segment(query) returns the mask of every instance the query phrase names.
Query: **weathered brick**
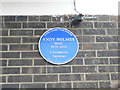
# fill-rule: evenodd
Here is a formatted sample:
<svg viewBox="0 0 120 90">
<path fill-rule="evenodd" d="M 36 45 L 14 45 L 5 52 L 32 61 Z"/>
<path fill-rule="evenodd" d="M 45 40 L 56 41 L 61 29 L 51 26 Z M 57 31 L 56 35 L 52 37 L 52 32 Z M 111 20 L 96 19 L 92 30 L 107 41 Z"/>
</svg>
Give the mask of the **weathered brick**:
<svg viewBox="0 0 120 90">
<path fill-rule="evenodd" d="M 2 86 L 2 90 L 4 90 L 6 87 L 6 89 L 15 88 L 19 88 L 19 84 L 3 84 Z"/>
<path fill-rule="evenodd" d="M 23 43 L 38 43 L 39 41 L 39 37 L 23 37 Z"/>
<path fill-rule="evenodd" d="M 34 82 L 57 82 L 58 80 L 58 76 L 56 75 L 35 75 L 34 78 Z"/>
<path fill-rule="evenodd" d="M 120 88 L 120 85 L 118 80 L 111 82 L 110 88 L 111 87 L 112 88 L 116 88 L 116 89 Z"/>
<path fill-rule="evenodd" d="M 52 16 L 52 21 L 63 21 L 64 20 L 63 16 L 57 15 L 59 16 Z"/>
<path fill-rule="evenodd" d="M 20 56 L 20 52 L 2 52 L 2 58 L 19 58 Z"/>
<path fill-rule="evenodd" d="M 40 20 L 39 16 L 28 16 L 28 20 L 31 21 L 39 21 Z"/>
<path fill-rule="evenodd" d="M 42 56 L 38 53 L 40 52 L 22 52 L 22 58 L 40 58 Z"/>
<path fill-rule="evenodd" d="M 6 82 L 6 76 L 0 76 L 0 83 L 5 82 Z"/>
<path fill-rule="evenodd" d="M 96 22 L 94 23 L 95 27 L 96 28 L 117 28 L 117 23 L 115 22 Z"/>
<path fill-rule="evenodd" d="M 92 72 L 96 72 L 96 67 L 94 66 L 73 66 L 73 73 L 79 73 L 82 72 L 80 73 Z"/>
<path fill-rule="evenodd" d="M 2 74 L 20 74 L 20 68 L 2 68 Z"/>
<path fill-rule="evenodd" d="M 82 30 L 80 29 L 72 29 L 70 30 L 73 34 L 78 35 L 82 35 Z"/>
<path fill-rule="evenodd" d="M 21 38 L 17 37 L 2 37 L 2 43 L 20 43 Z M 1 39 L 1 38 L 0 37 L 0 39 Z"/>
<path fill-rule="evenodd" d="M 93 28 L 93 23 L 91 22 L 82 22 L 78 25 L 75 25 L 74 28 Z"/>
<path fill-rule="evenodd" d="M 68 22 L 63 22 L 65 23 L 58 22 L 60 23 L 56 22 L 58 23 L 47 23 L 47 28 L 51 28 L 60 27 L 69 28 L 70 26 Z"/>
<path fill-rule="evenodd" d="M 119 44 L 117 43 L 109 43 L 108 46 L 109 51 L 111 49 L 118 49 Z"/>
<path fill-rule="evenodd" d="M 0 67 L 0 74 L 2 74 L 2 67 Z"/>
<path fill-rule="evenodd" d="M 8 49 L 8 45 L 0 45 L 0 47 L 3 49 L 0 49 L 0 51 L 7 51 Z"/>
<path fill-rule="evenodd" d="M 45 23 L 28 23 L 28 27 L 26 28 L 45 28 Z"/>
<path fill-rule="evenodd" d="M 73 88 L 98 88 L 98 83 L 96 82 L 81 82 L 77 83 L 73 83 Z"/>
<path fill-rule="evenodd" d="M 45 88 L 45 84 L 41 83 L 42 84 L 21 84 L 21 87 L 19 88 L 30 88 L 28 89 L 33 88 L 37 88 L 42 89 L 40 88 Z"/>
<path fill-rule="evenodd" d="M 21 75 L 17 76 L 8 76 L 8 82 L 32 82 L 32 76 L 30 75 Z"/>
<path fill-rule="evenodd" d="M 27 21 L 27 16 L 16 16 L 17 21 Z"/>
<path fill-rule="evenodd" d="M 117 74 L 111 74 L 111 79 L 114 80 L 119 80 L 119 73 Z"/>
<path fill-rule="evenodd" d="M 8 36 L 8 30 L 0 30 L 0 34 L 1 32 L 0 36 Z"/>
<path fill-rule="evenodd" d="M 23 28 L 45 28 L 45 23 L 37 22 L 33 22 L 29 23 L 23 23 Z"/>
<path fill-rule="evenodd" d="M 118 42 L 118 37 L 116 36 L 97 36 L 96 38 L 96 42 Z"/>
<path fill-rule="evenodd" d="M 28 59 L 18 59 L 14 60 L 9 60 L 8 65 L 9 66 L 28 66 L 32 65 L 32 60 Z"/>
<path fill-rule="evenodd" d="M 2 82 L 6 82 L 6 76 L 1 76 L 2 78 Z"/>
<path fill-rule="evenodd" d="M 79 53 L 78 51 L 77 57 L 95 57 L 96 56 L 95 51 L 80 51 Z"/>
<path fill-rule="evenodd" d="M 34 62 L 35 67 L 36 66 L 43 65 L 47 65 L 48 62 L 46 60 L 42 59 L 35 59 Z"/>
<path fill-rule="evenodd" d="M 49 16 L 45 15 L 46 16 L 40 16 L 40 21 L 51 21 L 52 17 L 53 16 Z"/>
<path fill-rule="evenodd" d="M 118 72 L 118 66 L 99 66 L 99 72 Z"/>
<path fill-rule="evenodd" d="M 107 29 L 107 34 L 110 35 L 118 35 L 119 32 L 118 29 Z"/>
<path fill-rule="evenodd" d="M 33 30 L 10 30 L 10 35 L 13 36 L 33 36 Z"/>
<path fill-rule="evenodd" d="M 82 65 L 83 63 L 83 59 L 73 59 L 73 60 L 66 64 L 71 65 Z"/>
<path fill-rule="evenodd" d="M 105 29 L 83 29 L 83 35 L 105 35 L 106 33 L 105 34 Z"/>
<path fill-rule="evenodd" d="M 116 51 L 98 51 L 97 53 L 98 57 L 111 57 L 118 56 L 118 53 L 120 52 Z"/>
<path fill-rule="evenodd" d="M 118 16 L 111 15 L 109 16 L 110 20 L 111 21 L 118 21 Z"/>
<path fill-rule="evenodd" d="M 94 80 L 92 81 L 97 80 L 110 80 L 109 75 L 110 74 L 86 74 L 86 80 Z"/>
<path fill-rule="evenodd" d="M 120 14 L 119 16 L 117 16 L 119 22 L 120 18 Z"/>
<path fill-rule="evenodd" d="M 21 23 L 4 23 L 4 28 L 21 28 Z"/>
<path fill-rule="evenodd" d="M 117 36 L 113 36 L 113 41 L 116 42 L 120 42 L 120 36 L 119 35 Z"/>
<path fill-rule="evenodd" d="M 71 73 L 71 67 L 48 67 L 47 69 L 48 73 Z"/>
<path fill-rule="evenodd" d="M 48 30 L 36 30 L 34 31 L 35 35 L 39 35 L 40 36 L 41 35 L 46 31 Z"/>
<path fill-rule="evenodd" d="M 95 41 L 94 38 L 96 37 L 92 36 L 78 36 L 77 38 L 79 42 L 94 42 Z"/>
<path fill-rule="evenodd" d="M 21 44 L 17 45 L 10 45 L 10 50 L 16 51 L 20 50 L 21 51 L 28 51 L 33 50 L 33 45 L 31 44 L 32 45 L 28 44 Z"/>
<path fill-rule="evenodd" d="M 107 49 L 107 45 L 105 44 L 96 44 L 92 43 L 94 44 L 87 43 L 89 44 L 83 44 L 83 49 L 86 50 L 103 50 Z"/>
<path fill-rule="evenodd" d="M 7 66 L 7 60 L 0 60 L 0 66 Z"/>
<path fill-rule="evenodd" d="M 5 28 L 4 23 L 0 22 L 0 28 L 4 28 L 4 26 Z M 0 32 L 1 35 L 0 36 L 3 34 L 1 33 Z"/>
<path fill-rule="evenodd" d="M 110 16 L 108 15 L 98 15 L 96 16 L 98 20 L 99 21 L 109 21 Z"/>
<path fill-rule="evenodd" d="M 110 86 L 110 82 L 100 82 L 100 88 L 112 88 Z"/>
<path fill-rule="evenodd" d="M 0 20 L 2 20 L 4 17 L 5 16 L 0 16 Z"/>
<path fill-rule="evenodd" d="M 120 64 L 119 59 L 120 61 L 120 58 L 110 58 L 110 64 Z"/>
<path fill-rule="evenodd" d="M 66 87 L 66 90 L 69 88 L 71 88 L 71 83 L 48 83 L 47 86 L 47 88 L 53 88 L 56 90 L 58 89 L 55 89 L 56 88 L 64 88 L 65 89 Z"/>
<path fill-rule="evenodd" d="M 22 69 L 22 73 L 25 74 L 45 74 L 46 72 L 46 68 L 44 67 L 23 67 Z"/>
<path fill-rule="evenodd" d="M 4 16 L 4 21 L 15 21 L 15 16 Z"/>
<path fill-rule="evenodd" d="M 108 64 L 108 59 L 106 58 L 88 58 L 83 60 L 85 60 L 85 62 L 86 66 L 88 64 L 94 65 L 95 64 Z"/>
<path fill-rule="evenodd" d="M 64 75 L 60 75 L 60 81 L 80 81 L 84 79 L 83 75 L 77 74 L 66 74 Z"/>
<path fill-rule="evenodd" d="M 28 23 L 23 22 L 25 23 L 22 24 L 22 28 L 28 28 Z"/>
</svg>

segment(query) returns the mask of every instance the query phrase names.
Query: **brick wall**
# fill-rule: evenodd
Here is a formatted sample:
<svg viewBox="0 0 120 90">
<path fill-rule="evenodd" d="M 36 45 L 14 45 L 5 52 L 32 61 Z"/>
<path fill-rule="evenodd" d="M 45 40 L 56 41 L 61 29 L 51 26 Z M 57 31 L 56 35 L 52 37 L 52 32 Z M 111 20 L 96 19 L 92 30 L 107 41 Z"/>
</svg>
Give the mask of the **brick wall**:
<svg viewBox="0 0 120 90">
<path fill-rule="evenodd" d="M 1 49 L 0 52 L 3 55 L 0 59 L 1 64 L 0 68 L 2 69 L 0 76 L 2 79 L 2 81 L 0 81 L 0 84 L 2 84 L 3 88 L 115 88 L 117 87 L 118 79 L 118 44 L 119 40 L 118 33 L 118 20 L 117 22 L 118 17 L 116 16 L 104 15 L 96 15 L 97 19 L 95 20 L 86 20 L 82 21 L 79 25 L 75 26 L 71 26 L 71 15 L 63 15 L 61 16 L 1 16 L 0 18 L 2 21 L 1 23 L 3 27 L 0 31 L 2 34 L 0 37 L 2 41 L 0 44 Z M 75 34 L 78 39 L 79 43 L 79 51 L 76 57 L 70 62 L 64 65 L 53 65 L 44 60 L 39 53 L 38 48 L 38 41 L 41 35 L 47 30 L 55 27 L 59 27 L 66 28 L 70 30 Z"/>
</svg>

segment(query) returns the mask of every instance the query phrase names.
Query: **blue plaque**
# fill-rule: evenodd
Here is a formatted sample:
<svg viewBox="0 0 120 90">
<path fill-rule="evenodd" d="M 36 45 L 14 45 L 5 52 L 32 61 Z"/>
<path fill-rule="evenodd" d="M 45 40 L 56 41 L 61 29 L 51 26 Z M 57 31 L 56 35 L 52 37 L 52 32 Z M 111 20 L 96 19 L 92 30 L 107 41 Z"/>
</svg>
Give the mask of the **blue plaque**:
<svg viewBox="0 0 120 90">
<path fill-rule="evenodd" d="M 51 29 L 45 32 L 41 37 L 39 41 L 39 49 L 40 53 L 44 59 L 53 64 L 64 64 L 71 61 L 76 55 L 78 51 L 79 46 L 78 41 L 76 37 L 73 33 L 66 29 L 60 28 L 54 28 L 52 29 Z"/>
</svg>

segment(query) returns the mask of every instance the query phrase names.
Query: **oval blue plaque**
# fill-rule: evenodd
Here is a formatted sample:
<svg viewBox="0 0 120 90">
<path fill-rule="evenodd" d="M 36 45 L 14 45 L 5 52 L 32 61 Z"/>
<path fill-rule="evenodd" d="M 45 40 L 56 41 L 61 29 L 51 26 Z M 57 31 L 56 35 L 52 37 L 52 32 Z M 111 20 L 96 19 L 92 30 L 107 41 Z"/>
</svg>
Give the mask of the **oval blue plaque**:
<svg viewBox="0 0 120 90">
<path fill-rule="evenodd" d="M 60 28 L 54 28 L 52 29 L 51 29 L 45 32 L 41 37 L 39 41 L 39 49 L 40 53 L 44 59 L 53 64 L 64 64 L 72 60 L 76 55 L 78 51 L 79 46 L 78 41 L 76 37 L 73 33 L 66 29 Z"/>
</svg>

